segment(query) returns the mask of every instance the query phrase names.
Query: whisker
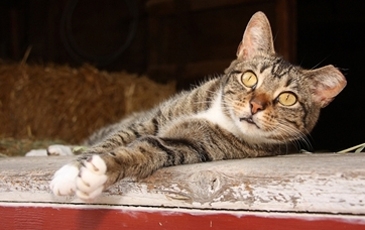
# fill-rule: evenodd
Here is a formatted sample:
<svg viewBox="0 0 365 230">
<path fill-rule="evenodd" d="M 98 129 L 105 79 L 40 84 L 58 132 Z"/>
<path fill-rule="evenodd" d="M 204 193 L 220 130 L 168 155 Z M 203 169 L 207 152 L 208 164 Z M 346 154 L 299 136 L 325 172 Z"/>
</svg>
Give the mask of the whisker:
<svg viewBox="0 0 365 230">
<path fill-rule="evenodd" d="M 322 59 L 321 61 L 311 68 L 312 70 L 316 68 L 321 65 L 324 61 L 330 57 L 332 55 L 328 55 L 328 56 Z"/>
<path fill-rule="evenodd" d="M 300 148 L 303 146 L 307 148 L 312 151 L 313 147 L 310 141 L 307 136 L 309 132 L 307 131 L 303 132 L 298 129 L 294 127 L 288 126 L 290 125 L 285 125 L 285 123 L 279 120 L 278 121 L 279 125 L 275 127 L 277 128 L 275 129 L 280 129 L 281 132 L 286 132 L 288 136 L 289 135 L 291 136 L 292 140 L 289 140 L 293 143 Z"/>
</svg>

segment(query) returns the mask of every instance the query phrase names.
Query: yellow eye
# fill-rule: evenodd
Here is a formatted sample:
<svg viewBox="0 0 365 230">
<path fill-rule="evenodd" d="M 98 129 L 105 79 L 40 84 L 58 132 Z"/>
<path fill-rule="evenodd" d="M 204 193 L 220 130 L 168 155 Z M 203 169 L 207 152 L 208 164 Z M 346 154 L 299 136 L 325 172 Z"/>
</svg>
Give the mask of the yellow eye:
<svg viewBox="0 0 365 230">
<path fill-rule="evenodd" d="M 252 88 L 257 85 L 258 80 L 257 76 L 252 72 L 248 71 L 244 73 L 243 73 L 241 77 L 241 80 L 243 84 L 247 87 Z"/>
<path fill-rule="evenodd" d="M 294 105 L 297 101 L 297 97 L 294 93 L 288 92 L 285 92 L 281 93 L 278 97 L 278 99 L 279 103 L 280 103 L 285 106 L 290 106 Z"/>
</svg>

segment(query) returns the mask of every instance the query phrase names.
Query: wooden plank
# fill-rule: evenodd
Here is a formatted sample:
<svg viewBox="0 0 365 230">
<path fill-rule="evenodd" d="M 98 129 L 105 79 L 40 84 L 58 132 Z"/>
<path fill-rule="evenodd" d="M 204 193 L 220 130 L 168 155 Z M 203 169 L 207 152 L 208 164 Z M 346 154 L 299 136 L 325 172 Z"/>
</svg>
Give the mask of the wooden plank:
<svg viewBox="0 0 365 230">
<path fill-rule="evenodd" d="M 365 153 L 357 154 L 307 154 L 289 155 L 274 157 L 225 161 L 179 166 L 161 169 L 148 178 L 142 181 L 124 180 L 109 189 L 99 198 L 95 200 L 94 204 L 157 207 L 177 207 L 195 209 L 277 212 L 308 213 L 306 212 L 354 215 L 365 215 Z M 13 203 L 26 202 L 45 203 L 49 202 L 58 203 L 79 204 L 83 201 L 73 197 L 64 198 L 54 197 L 51 193 L 48 185 L 55 170 L 73 158 L 67 157 L 29 157 L 27 158 L 5 158 L 0 160 L 0 202 Z"/>
</svg>

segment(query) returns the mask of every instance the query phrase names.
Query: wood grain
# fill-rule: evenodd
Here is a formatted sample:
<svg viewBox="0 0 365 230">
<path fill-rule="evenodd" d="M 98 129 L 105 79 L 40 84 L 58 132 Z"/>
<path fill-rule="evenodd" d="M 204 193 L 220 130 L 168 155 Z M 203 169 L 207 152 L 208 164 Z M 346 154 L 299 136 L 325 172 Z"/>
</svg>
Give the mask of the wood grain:
<svg viewBox="0 0 365 230">
<path fill-rule="evenodd" d="M 93 204 L 104 204 L 155 207 L 174 207 L 221 210 L 267 211 L 276 212 L 309 212 L 334 214 L 365 215 L 365 153 L 357 154 L 307 154 L 289 155 L 274 157 L 223 161 L 165 168 L 158 171 L 147 179 L 137 182 L 131 179 L 121 181 L 107 190 L 102 196 L 95 200 Z M 67 157 L 30 157 L 26 158 L 6 158 L 0 160 L 0 202 L 44 202 L 78 204 L 84 202 L 74 197 L 63 198 L 53 196 L 48 185 L 55 170 L 73 158 Z"/>
</svg>

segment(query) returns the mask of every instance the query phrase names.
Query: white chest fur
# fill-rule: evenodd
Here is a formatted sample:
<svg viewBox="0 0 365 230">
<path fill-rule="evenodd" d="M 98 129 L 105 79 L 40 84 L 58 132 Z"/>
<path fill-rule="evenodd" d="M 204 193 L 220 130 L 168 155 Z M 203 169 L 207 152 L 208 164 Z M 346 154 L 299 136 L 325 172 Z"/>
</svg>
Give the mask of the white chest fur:
<svg viewBox="0 0 365 230">
<path fill-rule="evenodd" d="M 205 119 L 232 133 L 238 137 L 242 136 L 242 132 L 239 129 L 234 123 L 231 119 L 231 118 L 226 115 L 223 111 L 222 106 L 222 96 L 220 92 L 219 92 L 214 99 L 212 106 L 206 111 L 200 113 L 194 116 L 194 118 Z"/>
</svg>

